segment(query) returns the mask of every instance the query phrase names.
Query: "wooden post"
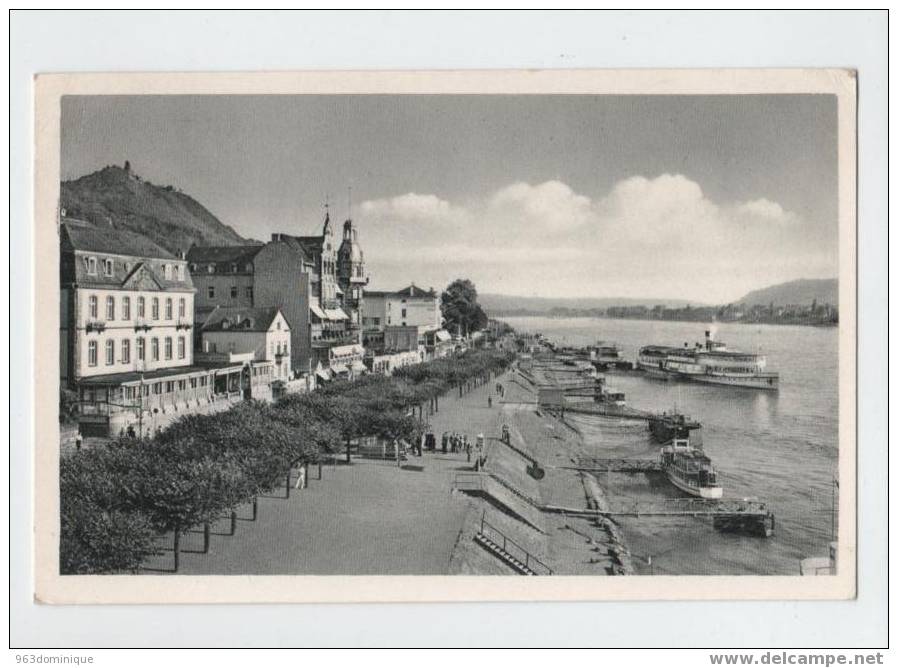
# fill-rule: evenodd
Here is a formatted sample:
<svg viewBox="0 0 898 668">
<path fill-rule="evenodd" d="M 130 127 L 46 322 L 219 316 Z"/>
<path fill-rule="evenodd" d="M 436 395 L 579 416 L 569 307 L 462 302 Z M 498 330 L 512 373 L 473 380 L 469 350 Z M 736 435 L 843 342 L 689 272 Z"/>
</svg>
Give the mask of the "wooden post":
<svg viewBox="0 0 898 668">
<path fill-rule="evenodd" d="M 230 515 L 230 523 L 231 525 L 230 534 L 232 536 L 236 534 L 237 515 L 236 511 L 232 511 Z"/>
<path fill-rule="evenodd" d="M 285 494 L 285 498 L 288 499 L 290 498 L 291 480 L 290 470 L 288 469 L 286 475 Z"/>
<path fill-rule="evenodd" d="M 322 462 L 320 458 L 318 460 L 318 480 L 322 480 L 323 478 L 323 471 Z"/>
<path fill-rule="evenodd" d="M 177 527 L 174 532 L 173 546 L 174 562 L 174 572 L 178 572 L 179 567 L 180 551 L 180 531 Z"/>
<path fill-rule="evenodd" d="M 258 514 L 258 496 L 253 496 L 252 505 L 252 521 L 256 521 Z"/>
<path fill-rule="evenodd" d="M 351 448 L 350 441 L 351 439 L 347 437 L 346 440 L 346 463 L 349 464 L 351 463 L 351 459 L 350 448 Z"/>
<path fill-rule="evenodd" d="M 208 554 L 210 549 L 211 528 L 209 523 L 207 521 L 203 526 L 203 554 Z"/>
</svg>

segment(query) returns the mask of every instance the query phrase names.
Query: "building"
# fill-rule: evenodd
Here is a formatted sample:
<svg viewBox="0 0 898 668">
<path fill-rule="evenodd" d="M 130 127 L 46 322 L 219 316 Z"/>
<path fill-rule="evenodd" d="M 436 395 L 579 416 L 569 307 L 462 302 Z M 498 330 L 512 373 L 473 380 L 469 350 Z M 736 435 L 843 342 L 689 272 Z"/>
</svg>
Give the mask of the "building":
<svg viewBox="0 0 898 668">
<path fill-rule="evenodd" d="M 202 322 L 216 307 L 278 307 L 290 327 L 291 345 L 290 362 L 294 377 L 312 374 L 319 364 L 326 368 L 330 363 L 332 347 L 361 343 L 360 315 L 355 306 L 361 306 L 365 284 L 363 258 L 351 221 L 344 223 L 343 264 L 340 264 L 329 215 L 326 214 L 320 235 L 304 237 L 275 232 L 270 242 L 258 246 L 192 247 L 187 256 L 198 292 L 197 319 Z M 338 268 L 343 266 L 346 292 L 338 280 Z M 343 309 L 344 298 L 348 292 L 350 312 Z"/>
<path fill-rule="evenodd" d="M 367 331 L 383 331 L 388 326 L 410 326 L 419 327 L 423 331 L 439 330 L 443 325 L 438 293 L 432 288 L 425 290 L 412 284 L 396 292 L 367 291 L 362 306 L 362 326 Z"/>
<path fill-rule="evenodd" d="M 368 282 L 364 264 L 364 254 L 358 242 L 357 235 L 357 230 L 353 228 L 352 219 L 348 219 L 344 222 L 343 231 L 343 238 L 338 253 L 337 279 L 342 295 L 342 307 L 349 317 L 349 326 L 356 332 L 361 332 L 362 314 L 365 293 L 364 289 Z"/>
<path fill-rule="evenodd" d="M 79 422 L 83 433 L 95 435 L 117 435 L 131 427 L 147 431 L 187 411 L 212 410 L 213 402 L 241 398 L 239 368 L 226 365 L 211 367 L 194 364 L 192 340 L 195 291 L 185 258 L 177 257 L 141 235 L 113 228 L 97 228 L 85 222 L 62 218 L 60 225 L 60 353 L 61 385 L 77 395 Z"/>
<path fill-rule="evenodd" d="M 201 328 L 201 348 L 196 358 L 211 361 L 243 362 L 249 382 L 247 386 L 247 398 L 260 399 L 273 399 L 272 385 L 283 386 L 291 379 L 290 348 L 291 342 L 290 327 L 278 307 L 238 307 L 224 308 L 218 307 L 207 317 Z"/>
</svg>

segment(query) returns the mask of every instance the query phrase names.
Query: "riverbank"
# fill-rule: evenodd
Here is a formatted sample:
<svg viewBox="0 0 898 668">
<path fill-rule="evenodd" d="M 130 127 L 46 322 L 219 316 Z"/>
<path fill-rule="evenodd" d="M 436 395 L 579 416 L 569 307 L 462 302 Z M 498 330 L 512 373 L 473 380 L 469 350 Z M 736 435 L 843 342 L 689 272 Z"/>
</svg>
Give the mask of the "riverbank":
<svg viewBox="0 0 898 668">
<path fill-rule="evenodd" d="M 533 390 L 520 374 L 506 373 L 460 396 L 452 391 L 440 399 L 438 412 L 425 417 L 438 439 L 438 451 L 410 457 L 400 468 L 395 461 L 352 456 L 351 462 L 323 466 L 321 480 L 315 467 L 310 470 L 308 487 L 301 490 L 283 488 L 259 499 L 256 520 L 249 505 L 239 508 L 235 534 L 230 535 L 230 520 L 223 519 L 213 526 L 209 554 L 202 554 L 203 531 L 188 532 L 181 540 L 180 574 L 438 575 L 443 574 L 515 575 L 520 572 L 474 539 L 485 531 L 506 537 L 511 554 L 513 545 L 553 573 L 602 575 L 629 572 L 626 551 L 612 523 L 603 519 L 572 518 L 540 512 L 535 503 L 583 508 L 595 506 L 594 484 L 567 466 L 582 452 L 582 442 L 575 430 L 550 416 L 537 414 Z M 490 494 L 479 497 L 454 489 L 457 477 L 476 476 L 464 453 L 442 453 L 439 442 L 442 431 L 458 431 L 473 439 L 481 432 L 486 438 L 487 465 L 481 477 L 491 479 Z M 146 562 L 144 573 L 170 573 L 173 558 L 170 550 Z M 522 453 L 537 460 L 546 473 L 539 482 L 527 474 L 528 460 Z M 501 424 L 509 424 L 514 450 L 500 441 Z M 494 392 L 497 381 L 507 387 L 504 399 Z M 171 547 L 171 535 L 159 540 L 162 548 Z"/>
</svg>

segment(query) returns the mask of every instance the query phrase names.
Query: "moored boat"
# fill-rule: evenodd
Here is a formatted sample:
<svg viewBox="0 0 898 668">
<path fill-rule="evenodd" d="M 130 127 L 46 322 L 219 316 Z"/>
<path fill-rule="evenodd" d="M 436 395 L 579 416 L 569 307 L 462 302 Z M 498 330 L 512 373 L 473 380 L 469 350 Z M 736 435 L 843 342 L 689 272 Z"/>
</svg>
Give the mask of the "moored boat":
<svg viewBox="0 0 898 668">
<path fill-rule="evenodd" d="M 675 439 L 687 439 L 693 447 L 702 448 L 702 424 L 682 414 L 674 412 L 672 413 L 664 413 L 651 417 L 648 422 L 648 427 L 654 439 L 661 444 L 666 444 Z"/>
<path fill-rule="evenodd" d="M 687 439 L 674 439 L 671 444 L 663 447 L 661 451 L 661 462 L 663 470 L 669 481 L 679 489 L 692 496 L 707 499 L 722 499 L 722 488 L 717 482 L 717 473 L 711 464 L 711 460 L 702 450 L 692 447 Z"/>
<path fill-rule="evenodd" d="M 637 367 L 653 377 L 665 378 L 726 386 L 770 390 L 778 390 L 779 373 L 766 371 L 766 359 L 763 355 L 727 349 L 723 342 L 715 341 L 710 330 L 705 330 L 705 344 L 696 343 L 693 348 L 685 344 L 683 348 L 653 345 L 642 347 L 638 352 Z"/>
</svg>

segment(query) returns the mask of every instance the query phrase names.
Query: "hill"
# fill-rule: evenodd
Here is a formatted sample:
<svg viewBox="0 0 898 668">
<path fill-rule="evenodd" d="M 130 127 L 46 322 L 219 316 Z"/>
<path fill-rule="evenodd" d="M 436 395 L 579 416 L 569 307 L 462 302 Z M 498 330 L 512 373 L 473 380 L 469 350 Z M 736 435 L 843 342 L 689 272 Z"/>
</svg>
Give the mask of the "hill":
<svg viewBox="0 0 898 668">
<path fill-rule="evenodd" d="M 701 306 L 701 304 L 675 299 L 629 298 L 558 298 L 528 297 L 483 293 L 478 295 L 478 301 L 487 313 L 493 315 L 509 314 L 514 312 L 541 313 L 548 313 L 556 309 L 566 309 L 576 311 L 586 311 L 594 309 L 602 310 L 614 306 L 630 306 L 645 305 L 649 307 L 659 304 L 674 308 L 688 305 Z"/>
<path fill-rule="evenodd" d="M 772 303 L 779 306 L 792 305 L 810 305 L 816 298 L 817 304 L 838 304 L 838 279 L 801 279 L 771 286 L 748 293 L 735 303 L 751 305 L 759 304 L 766 305 Z"/>
<path fill-rule="evenodd" d="M 194 199 L 171 186 L 158 186 L 142 179 L 129 170 L 127 162 L 125 168 L 109 166 L 91 174 L 61 184 L 60 206 L 68 216 L 84 220 L 98 227 L 108 226 L 142 234 L 171 252 L 185 251 L 192 245 L 236 245 L 248 243 L 236 231 L 224 224 Z"/>
</svg>

